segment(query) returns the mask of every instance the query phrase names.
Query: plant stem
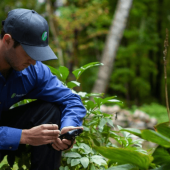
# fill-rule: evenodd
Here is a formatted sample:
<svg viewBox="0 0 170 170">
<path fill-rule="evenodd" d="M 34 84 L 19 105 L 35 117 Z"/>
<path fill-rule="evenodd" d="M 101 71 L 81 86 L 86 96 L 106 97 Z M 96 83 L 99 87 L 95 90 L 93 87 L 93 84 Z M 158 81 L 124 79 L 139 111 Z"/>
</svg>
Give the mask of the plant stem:
<svg viewBox="0 0 170 170">
<path fill-rule="evenodd" d="M 166 68 L 167 62 L 166 58 L 167 54 L 167 49 L 169 45 L 168 44 L 168 29 L 166 29 L 166 37 L 164 43 L 164 48 L 165 48 L 163 52 L 164 56 L 163 55 L 164 67 L 164 72 L 165 86 L 165 95 L 166 103 L 167 111 L 169 119 L 169 124 L 170 122 L 170 118 L 169 103 L 168 96 L 167 81 L 167 72 Z"/>
</svg>

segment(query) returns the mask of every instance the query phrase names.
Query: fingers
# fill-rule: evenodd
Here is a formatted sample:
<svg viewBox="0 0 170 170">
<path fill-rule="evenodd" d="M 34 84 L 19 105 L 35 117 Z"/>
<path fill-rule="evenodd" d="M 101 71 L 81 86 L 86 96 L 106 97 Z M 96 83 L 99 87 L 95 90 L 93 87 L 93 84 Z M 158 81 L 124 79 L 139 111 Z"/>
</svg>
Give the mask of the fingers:
<svg viewBox="0 0 170 170">
<path fill-rule="evenodd" d="M 39 126 L 41 126 L 41 128 L 51 130 L 58 130 L 58 125 L 56 124 L 44 124 Z"/>
<path fill-rule="evenodd" d="M 60 138 L 57 138 L 53 144 L 52 145 L 53 148 L 59 151 L 60 150 L 64 150 L 68 148 L 68 144 L 63 142 L 63 140 L 62 142 Z M 71 145 L 71 140 L 69 144 Z"/>
<path fill-rule="evenodd" d="M 71 141 L 69 140 L 63 139 L 63 141 L 62 139 L 63 143 L 68 144 L 70 146 L 71 145 Z M 72 145 L 72 146 L 65 150 L 69 150 L 73 148 L 73 146 L 76 142 L 76 141 L 75 139 Z"/>
<path fill-rule="evenodd" d="M 49 136 L 53 136 L 58 137 L 60 134 L 61 133 L 60 130 L 45 130 L 41 133 L 46 136 L 46 135 Z"/>
<path fill-rule="evenodd" d="M 62 142 L 67 145 L 71 145 L 71 141 L 66 139 L 63 139 Z"/>
<path fill-rule="evenodd" d="M 64 127 L 61 131 L 61 134 L 63 134 L 69 131 L 76 129 L 82 129 L 83 131 L 83 127 L 79 127 L 69 126 L 68 127 Z"/>
<path fill-rule="evenodd" d="M 52 144 L 52 146 L 55 150 L 60 151 L 60 150 L 56 145 Z"/>
</svg>

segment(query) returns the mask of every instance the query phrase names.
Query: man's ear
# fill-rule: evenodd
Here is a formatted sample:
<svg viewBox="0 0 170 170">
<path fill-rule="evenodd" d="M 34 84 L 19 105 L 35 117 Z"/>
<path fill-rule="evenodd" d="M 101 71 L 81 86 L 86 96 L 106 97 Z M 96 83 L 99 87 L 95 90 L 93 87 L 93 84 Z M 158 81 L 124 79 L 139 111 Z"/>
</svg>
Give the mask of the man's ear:
<svg viewBox="0 0 170 170">
<path fill-rule="evenodd" d="M 6 47 L 6 48 L 11 49 L 9 48 L 13 47 L 14 43 L 14 41 L 11 36 L 10 34 L 5 34 L 2 41 L 3 41 L 3 42 Z"/>
</svg>

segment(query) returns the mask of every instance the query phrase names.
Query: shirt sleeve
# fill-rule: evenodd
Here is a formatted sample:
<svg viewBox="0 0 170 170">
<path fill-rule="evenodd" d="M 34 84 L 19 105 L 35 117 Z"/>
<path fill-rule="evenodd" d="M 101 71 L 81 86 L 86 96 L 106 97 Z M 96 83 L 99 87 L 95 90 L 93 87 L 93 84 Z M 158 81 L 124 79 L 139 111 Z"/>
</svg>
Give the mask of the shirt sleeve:
<svg viewBox="0 0 170 170">
<path fill-rule="evenodd" d="M 86 111 L 81 101 L 80 97 L 76 94 L 72 93 L 72 92 L 69 88 L 65 87 L 59 79 L 51 73 L 50 69 L 45 65 L 40 62 L 36 62 L 38 63 L 35 66 L 36 72 L 35 70 L 36 76 L 36 83 L 35 88 L 25 97 L 30 98 L 39 99 L 50 102 L 56 102 L 60 107 L 62 113 L 61 116 L 61 130 L 63 127 L 70 126 L 81 126 L 82 124 L 83 117 L 85 116 L 86 112 Z"/>
<path fill-rule="evenodd" d="M 0 139 L 1 137 L 0 144 L 0 150 L 17 150 L 17 149 L 19 145 L 20 140 L 22 131 L 21 129 L 12 128 L 4 126 L 1 126 L 0 129 Z"/>
</svg>

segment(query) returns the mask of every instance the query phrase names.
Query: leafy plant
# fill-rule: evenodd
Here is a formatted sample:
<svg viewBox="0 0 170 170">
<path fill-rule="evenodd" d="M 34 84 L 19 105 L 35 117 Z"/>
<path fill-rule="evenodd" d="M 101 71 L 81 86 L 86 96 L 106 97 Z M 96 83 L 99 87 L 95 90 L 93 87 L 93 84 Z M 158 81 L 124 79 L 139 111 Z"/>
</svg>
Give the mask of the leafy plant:
<svg viewBox="0 0 170 170">
<path fill-rule="evenodd" d="M 108 103 L 111 105 L 117 104 L 122 105 L 122 102 L 116 99 L 116 96 L 113 96 L 104 98 L 102 94 L 95 93 L 77 92 L 73 88 L 80 85 L 80 84 L 77 80 L 82 73 L 88 68 L 100 65 L 100 63 L 96 62 L 94 63 L 90 63 L 78 69 L 73 72 L 77 81 L 66 82 L 69 75 L 68 69 L 62 65 L 58 70 L 50 67 L 51 71 L 60 79 L 62 80 L 63 84 L 72 89 L 73 92 L 78 94 L 81 98 L 84 105 L 87 111 L 86 115 L 83 122 L 84 132 L 78 137 L 76 139 L 77 142 L 71 150 L 63 152 L 60 170 L 81 170 L 85 169 L 90 170 L 102 170 L 106 169 L 113 170 L 111 169 L 122 170 L 147 170 L 150 168 L 155 168 L 151 170 L 164 170 L 164 168 L 167 168 L 170 158 L 170 137 L 169 132 L 170 128 L 168 123 L 164 123 L 160 124 L 155 127 L 156 131 L 150 130 L 141 130 L 130 128 L 123 128 L 119 126 L 115 127 L 112 120 L 112 115 L 105 113 L 101 112 L 100 107 L 104 104 Z M 18 169 L 29 169 L 30 163 L 27 158 L 29 154 L 27 154 L 21 158 L 16 158 L 15 161 L 14 166 L 17 165 Z M 151 141 L 160 145 L 155 150 L 152 155 L 146 151 L 142 149 L 142 142 L 145 140 Z M 15 107 L 26 102 L 30 102 L 30 100 L 24 100 L 12 106 Z M 4 162 L 3 167 L 6 169 L 10 169 L 8 165 Z M 140 138 L 135 139 L 134 136 L 138 136 Z M 29 150 L 29 147 L 26 147 L 27 151 Z M 90 99 L 92 96 L 93 100 Z M 166 158 L 165 160 L 162 158 Z"/>
</svg>

